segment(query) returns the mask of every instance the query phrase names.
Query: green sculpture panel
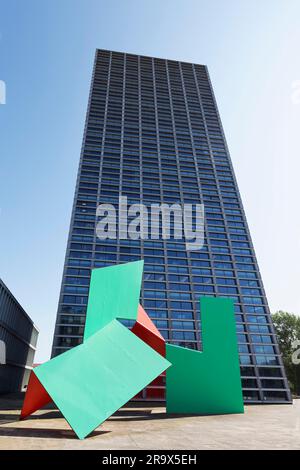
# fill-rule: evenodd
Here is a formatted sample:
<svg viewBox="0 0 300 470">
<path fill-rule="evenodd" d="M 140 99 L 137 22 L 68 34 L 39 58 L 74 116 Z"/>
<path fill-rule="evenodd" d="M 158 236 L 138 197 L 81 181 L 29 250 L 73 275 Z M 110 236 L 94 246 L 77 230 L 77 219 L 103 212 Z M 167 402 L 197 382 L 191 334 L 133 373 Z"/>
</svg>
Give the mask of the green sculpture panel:
<svg viewBox="0 0 300 470">
<path fill-rule="evenodd" d="M 116 320 L 113 320 L 79 346 L 76 347 L 36 368 L 35 373 L 78 437 L 82 439 L 97 427 L 153 380 L 170 366 L 169 362 Z"/>
<path fill-rule="evenodd" d="M 85 327 L 84 334 L 84 340 L 104 326 L 112 320 L 117 318 L 124 319 L 136 320 L 137 316 L 144 262 L 142 260 L 134 262 L 92 270 L 90 285 Z"/>
<path fill-rule="evenodd" d="M 166 405 L 168 413 L 195 414 L 212 414 L 243 413 L 244 409 L 241 382 L 233 303 L 231 299 L 205 297 L 200 300 L 201 308 L 201 324 L 203 352 L 184 348 L 169 344 L 166 345 L 166 357 L 173 365 L 166 371 Z"/>
</svg>

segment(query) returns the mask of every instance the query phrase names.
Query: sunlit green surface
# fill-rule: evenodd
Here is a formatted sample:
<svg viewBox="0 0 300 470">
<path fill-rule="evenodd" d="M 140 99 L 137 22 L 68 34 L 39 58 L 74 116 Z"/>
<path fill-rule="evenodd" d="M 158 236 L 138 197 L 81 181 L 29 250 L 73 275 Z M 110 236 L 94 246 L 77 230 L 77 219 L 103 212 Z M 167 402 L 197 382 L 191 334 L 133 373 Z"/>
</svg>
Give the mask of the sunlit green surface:
<svg viewBox="0 0 300 470">
<path fill-rule="evenodd" d="M 208 414 L 243 413 L 244 410 L 241 383 L 239 361 L 233 303 L 230 299 L 212 298 L 201 298 L 201 324 L 202 330 L 203 352 L 191 350 L 173 345 L 166 344 L 166 358 L 173 364 L 166 372 L 166 399 L 167 413 L 187 413 Z"/>
<path fill-rule="evenodd" d="M 96 332 L 112 320 L 118 318 L 136 320 L 143 272 L 143 260 L 134 262 L 92 270 L 84 336 L 84 340 Z"/>
<path fill-rule="evenodd" d="M 35 368 L 35 373 L 72 428 L 81 439 L 85 437 L 153 380 L 170 365 L 168 361 L 141 340 L 116 320 L 112 320 L 109 324 L 88 339 L 81 345 L 72 349 L 44 364 Z"/>
</svg>

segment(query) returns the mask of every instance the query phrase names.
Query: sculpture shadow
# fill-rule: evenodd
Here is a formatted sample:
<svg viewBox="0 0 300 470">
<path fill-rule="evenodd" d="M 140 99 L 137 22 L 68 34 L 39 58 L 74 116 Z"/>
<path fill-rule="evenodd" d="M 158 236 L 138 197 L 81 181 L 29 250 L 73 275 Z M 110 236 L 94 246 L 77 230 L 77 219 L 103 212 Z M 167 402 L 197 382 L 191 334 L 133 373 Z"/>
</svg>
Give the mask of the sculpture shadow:
<svg viewBox="0 0 300 470">
<path fill-rule="evenodd" d="M 49 411 L 42 414 L 33 415 L 27 416 L 26 421 L 32 420 L 45 419 L 49 419 L 62 418 L 63 416 L 59 410 L 52 410 L 54 411 Z M 16 414 L 14 413 L 0 414 L 0 425 L 3 424 L 14 422 L 19 422 L 20 420 L 20 412 Z"/>
<path fill-rule="evenodd" d="M 73 430 L 58 429 L 48 428 L 38 428 L 40 429 L 25 427 L 6 427 L 0 424 L 0 437 L 6 437 L 35 438 L 58 439 L 64 439 L 79 440 Z M 111 431 L 104 431 L 96 430 L 86 437 L 86 439 L 92 438 L 101 435 L 109 433 Z"/>
<path fill-rule="evenodd" d="M 165 420 L 184 418 L 191 417 L 196 417 L 198 418 L 210 416 L 225 416 L 230 414 L 226 413 L 222 414 L 221 413 L 207 414 L 187 413 L 183 414 L 172 413 L 168 413 L 165 411 L 153 413 L 151 409 L 147 410 L 140 411 L 128 410 L 124 410 L 120 409 L 113 415 L 108 419 L 114 421 L 136 421 Z"/>
<path fill-rule="evenodd" d="M 40 438 L 53 439 L 74 439 L 78 440 L 78 438 L 73 430 L 49 428 L 45 427 L 39 429 L 31 427 L 19 427 L 5 426 L 6 424 L 19 423 L 20 421 L 20 413 L 6 414 L 0 414 L 0 437 Z M 44 413 L 35 415 L 31 415 L 21 422 L 36 420 L 64 418 L 60 411 L 54 408 L 53 410 L 47 410 L 48 406 L 47 406 Z M 111 431 L 94 430 L 91 434 L 86 437 L 86 439 L 96 437 L 111 432 Z M 52 403 L 52 408 L 55 406 Z"/>
<path fill-rule="evenodd" d="M 182 417 L 187 416 L 194 416 L 190 415 L 167 414 L 166 412 L 162 412 L 152 413 L 152 409 L 142 411 L 126 410 L 121 410 L 117 411 L 114 415 L 112 415 L 109 419 L 113 421 L 143 421 L 154 420 L 169 419 Z"/>
</svg>

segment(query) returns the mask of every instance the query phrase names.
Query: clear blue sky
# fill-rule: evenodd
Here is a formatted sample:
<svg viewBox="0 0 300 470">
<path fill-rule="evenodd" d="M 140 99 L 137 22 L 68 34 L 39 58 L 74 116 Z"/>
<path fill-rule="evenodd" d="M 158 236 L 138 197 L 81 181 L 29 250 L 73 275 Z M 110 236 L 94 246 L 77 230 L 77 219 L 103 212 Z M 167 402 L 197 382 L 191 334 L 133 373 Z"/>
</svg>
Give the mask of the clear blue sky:
<svg viewBox="0 0 300 470">
<path fill-rule="evenodd" d="M 300 0 L 41 0 L 0 0 L 0 80 L 7 82 L 7 104 L 0 106 L 0 276 L 25 308 L 41 330 L 36 361 L 43 361 L 49 358 L 63 266 L 75 182 L 78 164 L 94 54 L 96 47 L 207 64 L 210 72 L 266 289 L 272 311 L 283 308 L 300 314 L 299 286 L 300 272 L 299 251 L 300 247 L 299 192 L 300 103 L 292 86 L 299 87 L 300 79 Z"/>
</svg>

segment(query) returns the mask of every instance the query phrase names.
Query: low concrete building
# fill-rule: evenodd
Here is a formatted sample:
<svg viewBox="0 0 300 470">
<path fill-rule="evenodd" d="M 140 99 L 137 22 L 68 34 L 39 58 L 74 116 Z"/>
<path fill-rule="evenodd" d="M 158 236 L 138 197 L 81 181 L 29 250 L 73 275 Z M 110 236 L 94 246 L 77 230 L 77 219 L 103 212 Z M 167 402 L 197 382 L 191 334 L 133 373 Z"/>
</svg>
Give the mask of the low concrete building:
<svg viewBox="0 0 300 470">
<path fill-rule="evenodd" d="M 39 331 L 25 311 L 12 294 L 0 278 L 0 393 L 16 392 L 25 390 L 28 383 L 30 372 L 32 370 L 38 335 Z"/>
</svg>

